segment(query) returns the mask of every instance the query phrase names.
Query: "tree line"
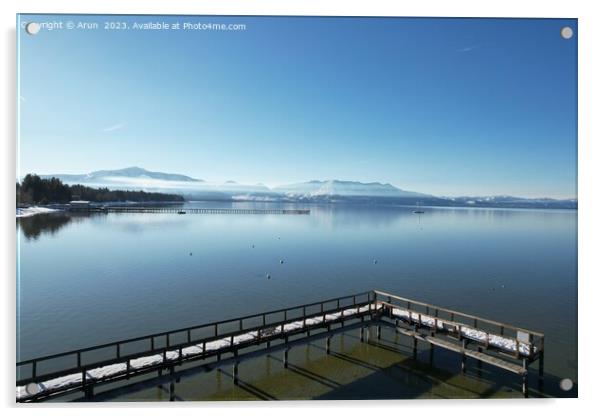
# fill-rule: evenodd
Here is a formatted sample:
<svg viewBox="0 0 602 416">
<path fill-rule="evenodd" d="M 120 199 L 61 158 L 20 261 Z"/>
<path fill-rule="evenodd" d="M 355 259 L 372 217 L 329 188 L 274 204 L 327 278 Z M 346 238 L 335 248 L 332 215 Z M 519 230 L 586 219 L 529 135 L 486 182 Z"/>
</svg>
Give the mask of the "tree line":
<svg viewBox="0 0 602 416">
<path fill-rule="evenodd" d="M 107 188 L 93 188 L 82 185 L 68 185 L 63 183 L 60 179 L 53 177 L 49 179 L 44 179 L 35 174 L 27 174 L 20 183 L 16 182 L 16 196 L 17 204 L 26 204 L 43 205 L 53 203 L 66 203 L 75 199 L 96 202 L 123 202 L 127 201 L 136 202 L 184 202 L 184 198 L 180 195 L 153 192 L 122 190 L 111 190 Z"/>
</svg>

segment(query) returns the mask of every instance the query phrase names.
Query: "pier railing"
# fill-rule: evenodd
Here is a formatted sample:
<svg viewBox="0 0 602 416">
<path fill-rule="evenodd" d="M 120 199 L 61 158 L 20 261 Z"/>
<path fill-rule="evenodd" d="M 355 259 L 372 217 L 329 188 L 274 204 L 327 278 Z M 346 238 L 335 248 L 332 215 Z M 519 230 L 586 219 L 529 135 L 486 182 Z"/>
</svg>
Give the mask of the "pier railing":
<svg viewBox="0 0 602 416">
<path fill-rule="evenodd" d="M 30 383 L 38 383 L 77 373 L 82 373 L 82 380 L 86 381 L 86 371 L 118 363 L 126 363 L 129 372 L 131 360 L 160 353 L 164 358 L 168 352 L 178 351 L 179 362 L 187 361 L 181 351 L 188 347 L 203 343 L 203 358 L 258 343 L 285 336 L 289 336 L 306 331 L 305 322 L 307 317 L 324 316 L 339 312 L 344 308 L 362 307 L 374 303 L 374 292 L 370 291 L 352 295 L 325 300 L 241 317 L 142 336 L 69 351 L 21 361 L 17 363 L 17 385 L 26 385 Z M 265 334 L 265 328 L 282 328 L 286 325 L 301 320 L 305 324 L 296 331 L 280 332 L 276 335 Z M 205 344 L 230 337 L 230 349 L 208 352 L 204 348 Z M 234 344 L 234 338 L 240 334 L 256 333 L 259 337 L 251 342 Z M 323 320 L 323 327 L 348 319 L 356 318 L 360 315 L 345 316 L 341 314 L 341 318 L 334 321 Z M 132 369 L 132 375 L 136 372 Z"/>
<path fill-rule="evenodd" d="M 533 359 L 543 354 L 544 346 L 544 334 L 539 332 L 492 320 L 423 302 L 414 300 L 375 290 L 375 297 L 377 302 L 383 304 L 390 312 L 394 308 L 400 308 L 419 315 L 417 320 L 412 320 L 419 325 L 424 321 L 434 323 L 433 329 L 435 333 L 440 326 L 447 325 L 443 328 L 449 328 L 460 340 L 463 336 L 463 329 L 474 330 L 487 334 L 482 343 L 487 345 L 491 335 L 513 339 L 516 347 L 513 349 L 515 358 L 525 355 L 529 358 Z M 528 353 L 520 354 L 519 344 L 528 346 Z"/>
</svg>

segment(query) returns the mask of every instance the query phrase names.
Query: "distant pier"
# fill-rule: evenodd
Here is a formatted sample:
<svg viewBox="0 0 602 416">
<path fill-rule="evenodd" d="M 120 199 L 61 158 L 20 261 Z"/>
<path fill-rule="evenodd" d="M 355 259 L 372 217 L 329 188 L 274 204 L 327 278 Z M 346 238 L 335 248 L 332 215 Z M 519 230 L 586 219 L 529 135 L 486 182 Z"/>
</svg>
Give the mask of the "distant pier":
<svg viewBox="0 0 602 416">
<path fill-rule="evenodd" d="M 79 212 L 94 212 L 117 213 L 162 213 L 185 214 L 217 214 L 221 215 L 226 214 L 249 215 L 310 215 L 310 209 L 253 209 L 231 208 L 179 208 L 171 206 L 167 207 L 128 206 L 105 206 L 101 207 L 93 206 L 72 208 L 68 210 Z"/>
<path fill-rule="evenodd" d="M 180 367 L 185 363 L 199 362 L 197 367 L 213 368 L 227 364 L 232 365 L 232 381 L 235 386 L 239 383 L 239 364 L 241 360 L 280 350 L 284 369 L 289 367 L 289 350 L 294 346 L 318 339 L 325 339 L 325 354 L 331 354 L 331 339 L 334 334 L 359 328 L 360 341 L 378 344 L 384 329 L 410 337 L 413 342 L 413 355 L 416 360 L 418 340 L 430 346 L 430 360 L 432 364 L 435 347 L 457 353 L 459 368 L 462 373 L 466 371 L 467 359 L 475 360 L 479 367 L 484 363 L 515 374 L 521 379 L 523 396 L 529 396 L 529 365 L 538 360 L 539 391 L 543 385 L 544 334 L 386 293 L 374 290 L 367 292 L 216 322 L 159 333 L 27 360 L 17 363 L 16 398 L 18 402 L 41 401 L 67 394 L 80 392 L 85 400 L 94 400 L 97 387 L 103 386 L 103 391 L 124 389 L 123 384 L 109 388 L 111 384 L 156 372 L 158 378 L 170 385 L 170 400 L 175 400 L 175 389 L 180 377 L 192 369 Z M 375 335 L 370 333 L 369 327 L 375 327 Z"/>
</svg>

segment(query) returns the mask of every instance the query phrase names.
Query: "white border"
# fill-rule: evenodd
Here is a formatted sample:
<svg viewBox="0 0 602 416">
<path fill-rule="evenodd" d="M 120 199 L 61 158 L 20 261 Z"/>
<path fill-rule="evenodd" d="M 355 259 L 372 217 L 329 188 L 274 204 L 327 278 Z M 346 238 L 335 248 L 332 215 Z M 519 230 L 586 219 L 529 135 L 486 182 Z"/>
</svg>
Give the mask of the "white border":
<svg viewBox="0 0 602 416">
<path fill-rule="evenodd" d="M 515 0 L 497 1 L 455 0 L 423 1 L 339 0 L 335 1 L 261 0 L 94 0 L 80 1 L 58 0 L 4 0 L 0 2 L 2 29 L 2 77 L 4 97 L 1 102 L 3 135 L 0 168 L 2 177 L 1 232 L 2 237 L 0 251 L 4 289 L 2 303 L 3 314 L 1 391 L 3 404 L 11 413 L 16 410 L 14 403 L 15 311 L 15 227 L 14 223 L 15 129 L 15 14 L 19 12 L 42 13 L 100 13 L 280 15 L 322 15 L 492 17 L 564 17 L 579 19 L 579 270 L 579 388 L 580 400 L 515 400 L 347 402 L 292 402 L 267 405 L 259 403 L 248 404 L 234 403 L 220 404 L 194 403 L 176 404 L 177 411 L 189 414 L 222 410 L 231 413 L 254 410 L 264 413 L 285 413 L 303 414 L 317 410 L 330 413 L 339 409 L 354 415 L 377 411 L 389 412 L 434 411 L 448 415 L 485 412 L 489 415 L 516 413 L 522 411 L 551 414 L 562 414 L 587 412 L 595 407 L 601 371 L 598 356 L 592 344 L 600 345 L 600 336 L 591 335 L 589 330 L 597 325 L 591 312 L 598 311 L 601 273 L 596 258 L 600 256 L 599 242 L 601 209 L 600 185 L 596 178 L 601 178 L 599 152 L 602 133 L 600 126 L 601 110 L 599 106 L 601 65 L 599 40 L 602 36 L 602 23 L 593 1 L 535 1 Z M 122 413 L 143 410 L 145 414 L 162 414 L 172 408 L 173 404 L 112 405 L 94 404 L 89 406 L 34 406 L 18 409 L 27 413 L 37 411 L 52 415 L 91 413 L 95 414 Z"/>
</svg>

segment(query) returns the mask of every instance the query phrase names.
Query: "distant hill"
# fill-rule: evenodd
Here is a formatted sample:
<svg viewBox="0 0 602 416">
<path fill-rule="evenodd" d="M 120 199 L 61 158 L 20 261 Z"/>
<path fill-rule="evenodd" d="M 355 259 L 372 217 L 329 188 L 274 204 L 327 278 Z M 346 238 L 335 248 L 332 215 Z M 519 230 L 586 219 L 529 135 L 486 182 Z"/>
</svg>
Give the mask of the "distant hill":
<svg viewBox="0 0 602 416">
<path fill-rule="evenodd" d="M 479 207 L 494 207 L 517 208 L 546 208 L 569 209 L 576 209 L 578 205 L 577 199 L 564 199 L 542 198 L 525 198 L 503 195 L 474 197 L 466 196 L 450 198 L 445 198 L 450 201 L 453 205 Z"/>
</svg>

